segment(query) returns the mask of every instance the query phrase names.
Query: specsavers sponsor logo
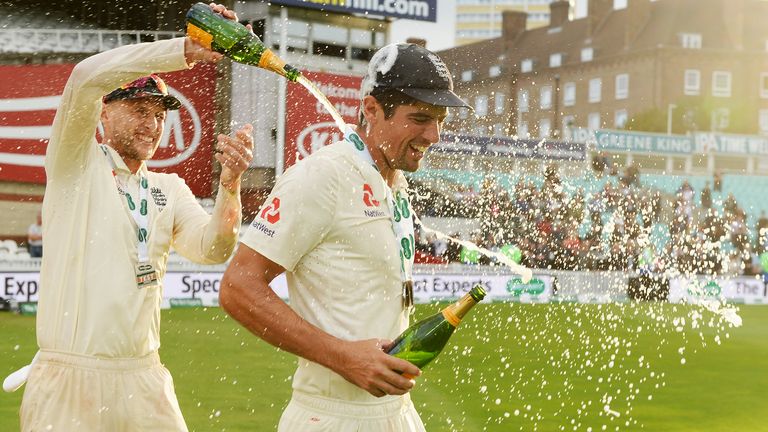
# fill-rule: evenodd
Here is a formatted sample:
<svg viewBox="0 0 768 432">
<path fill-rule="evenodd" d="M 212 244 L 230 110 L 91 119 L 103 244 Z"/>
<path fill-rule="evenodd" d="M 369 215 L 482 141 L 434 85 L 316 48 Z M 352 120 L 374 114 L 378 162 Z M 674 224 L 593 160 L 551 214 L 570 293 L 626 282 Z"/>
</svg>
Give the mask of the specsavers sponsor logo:
<svg viewBox="0 0 768 432">
<path fill-rule="evenodd" d="M 185 308 L 202 307 L 203 305 L 202 300 L 198 298 L 170 298 L 169 301 L 171 308 Z"/>
<path fill-rule="evenodd" d="M 507 292 L 516 297 L 526 294 L 536 296 L 543 294 L 546 287 L 544 282 L 539 279 L 532 279 L 527 283 L 523 283 L 520 278 L 513 278 L 508 281 L 506 286 Z"/>
<path fill-rule="evenodd" d="M 722 292 L 722 289 L 718 283 L 714 281 L 710 281 L 703 285 L 691 284 L 688 289 L 688 294 L 693 297 L 706 298 L 715 298 L 720 296 Z"/>
</svg>

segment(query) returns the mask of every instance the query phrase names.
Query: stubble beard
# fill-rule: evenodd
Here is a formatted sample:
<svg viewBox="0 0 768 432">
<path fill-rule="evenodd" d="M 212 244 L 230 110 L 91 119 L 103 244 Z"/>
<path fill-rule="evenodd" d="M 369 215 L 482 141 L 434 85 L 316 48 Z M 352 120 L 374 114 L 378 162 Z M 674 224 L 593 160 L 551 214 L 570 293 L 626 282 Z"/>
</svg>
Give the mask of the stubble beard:
<svg viewBox="0 0 768 432">
<path fill-rule="evenodd" d="M 150 160 L 153 156 L 158 146 L 159 142 L 155 142 L 150 150 L 145 152 L 140 147 L 141 145 L 130 139 L 121 140 L 119 147 L 118 145 L 113 147 L 122 158 L 123 160 L 144 161 Z"/>
</svg>

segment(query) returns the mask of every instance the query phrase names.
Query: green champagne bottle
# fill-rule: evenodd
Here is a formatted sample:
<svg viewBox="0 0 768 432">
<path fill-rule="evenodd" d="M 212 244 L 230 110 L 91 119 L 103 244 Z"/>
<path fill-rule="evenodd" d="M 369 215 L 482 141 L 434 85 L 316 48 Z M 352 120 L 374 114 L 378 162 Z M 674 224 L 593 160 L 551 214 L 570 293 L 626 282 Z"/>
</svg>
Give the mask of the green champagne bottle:
<svg viewBox="0 0 768 432">
<path fill-rule="evenodd" d="M 412 325 L 396 338 L 387 353 L 394 356 L 408 361 L 421 368 L 431 362 L 442 350 L 462 319 L 470 309 L 485 297 L 486 293 L 481 285 L 475 285 L 470 291 L 455 303 L 447 307 L 438 313 L 420 321 Z"/>
<path fill-rule="evenodd" d="M 193 5 L 186 14 L 188 36 L 207 48 L 220 53 L 240 63 L 256 66 L 275 72 L 295 82 L 301 74 L 299 70 L 287 64 L 263 43 L 259 38 L 240 23 L 225 18 L 221 15 L 212 11 L 208 5 L 201 2 Z"/>
</svg>

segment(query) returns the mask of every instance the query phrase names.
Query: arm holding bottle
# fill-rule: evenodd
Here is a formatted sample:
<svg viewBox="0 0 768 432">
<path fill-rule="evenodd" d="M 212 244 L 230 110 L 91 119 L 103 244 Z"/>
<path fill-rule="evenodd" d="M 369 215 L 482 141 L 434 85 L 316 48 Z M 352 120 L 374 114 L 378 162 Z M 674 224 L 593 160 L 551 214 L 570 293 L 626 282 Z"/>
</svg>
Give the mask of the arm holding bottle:
<svg viewBox="0 0 768 432">
<path fill-rule="evenodd" d="M 215 62 L 221 59 L 222 55 L 205 48 L 187 37 L 123 46 L 88 57 L 75 66 L 64 88 L 60 105 L 53 122 L 50 141 L 47 147 L 45 167 L 49 178 L 53 176 L 59 177 L 59 172 L 76 177 L 78 172 L 82 172 L 92 146 L 102 107 L 101 97 L 123 84 L 152 73 L 170 72 L 188 69 L 197 62 Z M 231 19 L 235 19 L 234 13 L 219 5 L 211 4 L 212 9 Z"/>
<path fill-rule="evenodd" d="M 410 362 L 390 356 L 381 349 L 391 342 L 380 338 L 357 341 L 346 341 L 330 335 L 303 319 L 272 291 L 268 283 L 285 271 L 283 267 L 248 247 L 241 244 L 223 277 L 220 289 L 220 304 L 231 316 L 253 333 L 272 345 L 329 368 L 347 380 L 377 397 L 388 395 L 402 395 L 411 390 L 414 383 L 396 371 L 413 376 L 420 376 L 420 370 Z"/>
</svg>

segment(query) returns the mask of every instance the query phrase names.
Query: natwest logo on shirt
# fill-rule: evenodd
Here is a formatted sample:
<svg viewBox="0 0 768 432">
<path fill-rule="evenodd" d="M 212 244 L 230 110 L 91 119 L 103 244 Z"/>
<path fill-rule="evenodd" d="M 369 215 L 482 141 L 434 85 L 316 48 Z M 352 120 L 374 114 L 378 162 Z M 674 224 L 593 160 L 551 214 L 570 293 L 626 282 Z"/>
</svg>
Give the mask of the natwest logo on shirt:
<svg viewBox="0 0 768 432">
<path fill-rule="evenodd" d="M 279 208 L 280 206 L 280 199 L 277 197 L 275 197 L 270 204 L 264 207 L 260 213 L 260 218 L 266 221 L 271 224 L 274 224 L 278 222 L 280 218 Z"/>
<path fill-rule="evenodd" d="M 368 207 L 378 207 L 381 202 L 375 199 L 373 193 L 371 186 L 368 184 L 364 184 L 363 189 L 363 203 Z"/>
</svg>

